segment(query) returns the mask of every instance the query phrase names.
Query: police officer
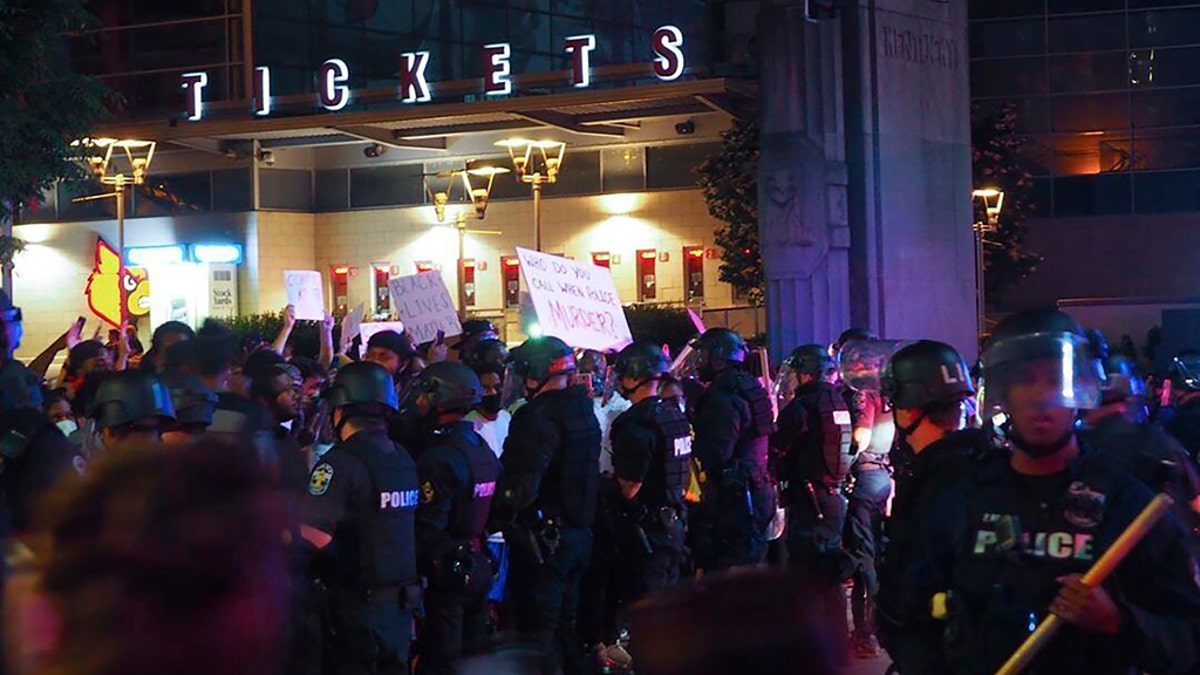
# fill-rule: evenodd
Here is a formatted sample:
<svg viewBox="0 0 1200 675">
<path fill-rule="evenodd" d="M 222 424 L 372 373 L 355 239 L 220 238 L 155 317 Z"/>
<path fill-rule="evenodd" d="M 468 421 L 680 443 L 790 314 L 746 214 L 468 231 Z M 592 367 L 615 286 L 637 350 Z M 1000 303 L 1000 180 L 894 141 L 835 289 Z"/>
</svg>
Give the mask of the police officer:
<svg viewBox="0 0 1200 675">
<path fill-rule="evenodd" d="M 1173 413 L 1165 423 L 1165 429 L 1178 439 L 1193 459 L 1200 457 L 1200 353 L 1190 352 L 1181 354 L 1174 359 L 1175 377 L 1171 377 L 1170 384 L 1180 390 L 1178 402 Z"/>
<path fill-rule="evenodd" d="M 833 384 L 834 363 L 822 345 L 810 344 L 796 348 L 784 364 L 794 372 L 798 386 L 793 400 L 780 412 L 777 431 L 771 437 L 772 450 L 778 458 L 778 470 L 787 512 L 787 544 L 790 563 L 803 567 L 825 590 L 822 605 L 830 618 L 831 630 L 841 646 L 847 641 L 845 595 L 841 584 L 851 576 L 851 561 L 841 547 L 847 502 L 841 493 L 854 459 L 851 434 L 852 422 L 845 400 Z"/>
<path fill-rule="evenodd" d="M 896 469 L 896 495 L 886 527 L 887 548 L 879 563 L 879 578 L 875 600 L 878 634 L 901 671 L 907 673 L 905 663 L 914 656 L 904 653 L 905 644 L 894 639 L 907 619 L 903 575 L 918 528 L 935 500 L 947 489 L 965 477 L 990 449 L 989 433 L 974 429 L 965 430 L 965 401 L 975 393 L 966 366 L 960 354 L 950 345 L 932 341 L 920 341 L 898 350 L 885 365 L 881 377 L 881 394 L 894 409 L 897 425 L 896 438 L 897 452 L 910 458 Z"/>
<path fill-rule="evenodd" d="M 1083 436 L 1088 445 L 1126 470 L 1152 490 L 1169 494 L 1175 500 L 1177 517 L 1191 530 L 1200 524 L 1196 509 L 1200 506 L 1200 480 L 1195 465 L 1179 442 L 1155 424 L 1138 422 L 1140 406 L 1144 404 L 1146 393 L 1145 383 L 1137 374 L 1135 366 L 1127 357 L 1110 355 L 1102 361 L 1106 377 L 1101 389 L 1101 404 L 1097 409 L 1088 411 L 1084 417 L 1085 430 Z"/>
<path fill-rule="evenodd" d="M 415 516 L 420 493 L 416 467 L 405 449 L 386 438 L 386 418 L 398 408 L 393 380 L 379 364 L 360 362 L 344 366 L 324 394 L 332 408 L 332 424 L 340 441 L 323 456 L 310 475 L 302 537 L 320 551 L 316 565 L 329 590 L 329 605 L 332 627 L 331 655 L 337 673 L 406 674 L 411 633 L 412 611 L 419 603 L 419 586 L 414 537 Z"/>
<path fill-rule="evenodd" d="M 900 636 L 915 652 L 933 654 L 946 639 L 948 669 L 929 662 L 905 664 L 905 675 L 928 672 L 993 673 L 1028 636 L 1032 626 L 1052 612 L 1068 624 L 1033 660 L 1029 672 L 1185 672 L 1196 666 L 1196 637 L 1200 622 L 1200 591 L 1178 522 L 1172 516 L 1159 523 L 1103 585 L 1089 588 L 1081 578 L 1150 500 L 1150 492 L 1136 480 L 1080 444 L 1075 428 L 1077 413 L 1100 404 L 1099 377 L 1085 337 L 1071 318 L 1055 310 L 1036 310 L 1010 315 L 997 326 L 983 356 L 986 403 L 998 405 L 1010 420 L 1011 455 L 998 461 L 985 461 L 965 479 L 947 490 L 933 505 L 912 548 L 905 585 L 912 589 L 914 613 Z"/>
<path fill-rule="evenodd" d="M 106 374 L 99 384 L 88 410 L 88 417 L 94 421 L 98 434 L 94 441 L 93 451 L 111 451 L 143 444 L 155 444 L 160 442 L 164 430 L 169 429 L 175 421 L 175 413 L 170 393 L 157 377 L 145 371 L 122 371 Z"/>
<path fill-rule="evenodd" d="M 599 477 L 600 431 L 586 387 L 570 385 L 577 366 L 573 350 L 558 337 L 530 338 L 510 353 L 511 377 L 521 378 L 527 403 L 515 412 L 501 459 L 504 470 L 497 489 L 490 531 L 503 529 L 511 554 L 509 583 L 518 631 L 541 643 L 545 651 L 542 672 L 576 675 L 584 671 L 583 654 L 576 627 L 581 580 L 590 559 Z"/>
<path fill-rule="evenodd" d="M 454 662 L 465 648 L 481 642 L 487 635 L 488 616 L 485 599 L 492 582 L 492 565 L 484 550 L 485 528 L 501 467 L 498 459 L 464 416 L 479 403 L 482 388 L 476 375 L 462 363 L 442 362 L 426 366 L 414 386 L 415 404 L 426 431 L 417 465 L 421 491 L 416 527 L 419 570 L 430 581 L 425 602 L 426 617 L 421 626 L 419 673 L 454 673 Z"/>
<path fill-rule="evenodd" d="M 694 535 L 697 566 L 709 571 L 762 562 L 766 554 L 767 530 L 775 511 L 774 494 L 768 473 L 768 438 L 773 429 L 772 411 L 769 396 L 758 381 L 748 371 L 745 363 L 749 350 L 741 335 L 724 328 L 714 328 L 707 331 L 691 344 L 696 360 L 698 380 L 708 385 L 690 410 L 694 431 L 694 453 L 705 476 L 702 498 L 693 522 L 698 530 Z"/>
<path fill-rule="evenodd" d="M 621 509 L 622 519 L 616 568 L 620 605 L 632 604 L 649 593 L 666 590 L 678 582 L 683 561 L 686 514 L 684 494 L 687 487 L 692 449 L 691 429 L 686 417 L 673 402 L 665 402 L 659 395 L 660 380 L 668 374 L 670 365 L 660 347 L 650 342 L 634 342 L 619 353 L 614 367 L 617 391 L 633 405 L 614 420 L 612 431 L 613 455 L 613 475 L 624 503 Z"/>
</svg>

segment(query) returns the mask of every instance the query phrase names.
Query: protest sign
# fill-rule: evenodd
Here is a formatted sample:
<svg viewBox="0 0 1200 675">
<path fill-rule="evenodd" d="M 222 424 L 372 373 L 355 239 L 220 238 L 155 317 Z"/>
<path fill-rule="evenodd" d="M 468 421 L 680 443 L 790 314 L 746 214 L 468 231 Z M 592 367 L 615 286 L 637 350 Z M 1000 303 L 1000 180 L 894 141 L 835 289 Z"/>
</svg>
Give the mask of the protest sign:
<svg viewBox="0 0 1200 675">
<path fill-rule="evenodd" d="M 434 341 L 440 329 L 446 337 L 461 335 L 462 327 L 450 294 L 439 271 L 434 270 L 417 274 L 390 279 L 388 285 L 394 307 L 418 345 Z"/>
<path fill-rule="evenodd" d="M 574 347 L 601 350 L 619 349 L 632 342 L 631 333 L 609 269 L 517 247 L 521 272 L 526 282 L 540 326 L 545 334 L 558 337 Z"/>
<path fill-rule="evenodd" d="M 343 320 L 340 341 L 343 346 L 349 345 L 354 338 L 360 334 L 362 322 L 365 314 L 365 307 L 364 303 L 359 303 L 354 309 L 347 313 Z"/>
<path fill-rule="evenodd" d="M 324 301 L 321 272 L 306 270 L 285 270 L 283 274 L 288 304 L 294 307 L 296 320 L 309 321 L 322 321 L 324 317 Z"/>
</svg>

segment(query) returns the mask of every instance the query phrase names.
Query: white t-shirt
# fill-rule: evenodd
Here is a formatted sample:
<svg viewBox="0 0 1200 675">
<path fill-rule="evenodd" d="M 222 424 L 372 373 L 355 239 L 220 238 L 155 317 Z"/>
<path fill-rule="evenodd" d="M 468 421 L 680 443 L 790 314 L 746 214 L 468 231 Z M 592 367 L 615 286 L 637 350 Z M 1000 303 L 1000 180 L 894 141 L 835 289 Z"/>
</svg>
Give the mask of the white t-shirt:
<svg viewBox="0 0 1200 675">
<path fill-rule="evenodd" d="M 614 392 L 606 404 L 602 403 L 602 398 L 593 398 L 595 413 L 601 429 L 601 450 L 599 462 L 601 473 L 611 473 L 613 469 L 612 461 L 611 432 L 612 424 L 619 415 L 630 408 L 632 404 L 626 399 Z"/>
</svg>

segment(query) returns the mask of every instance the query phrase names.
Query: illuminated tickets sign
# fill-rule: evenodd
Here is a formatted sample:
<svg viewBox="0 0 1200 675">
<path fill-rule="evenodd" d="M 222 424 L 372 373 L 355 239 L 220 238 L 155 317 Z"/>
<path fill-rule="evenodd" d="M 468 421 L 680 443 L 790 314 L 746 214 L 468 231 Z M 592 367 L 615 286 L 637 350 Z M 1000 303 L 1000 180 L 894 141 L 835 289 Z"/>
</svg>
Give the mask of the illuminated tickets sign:
<svg viewBox="0 0 1200 675">
<path fill-rule="evenodd" d="M 661 81 L 673 81 L 682 76 L 686 66 L 683 35 L 678 27 L 667 25 L 654 30 L 651 43 L 654 54 L 654 73 Z M 398 96 L 403 103 L 424 103 L 432 100 L 432 87 L 426 76 L 431 52 L 419 51 L 400 54 Z M 329 58 L 318 69 L 318 102 L 327 111 L 339 111 L 351 103 L 350 66 L 341 58 Z M 482 89 L 486 96 L 510 95 L 513 89 L 511 63 L 512 47 L 508 42 L 484 45 L 481 54 L 484 66 Z M 592 82 L 592 55 L 597 43 L 596 35 L 589 34 L 568 37 L 563 40 L 563 51 L 570 58 L 572 86 L 586 89 Z M 209 82 L 208 72 L 198 71 L 181 74 L 181 87 L 186 93 L 186 120 L 193 121 L 203 120 L 204 110 L 203 93 Z M 271 78 L 269 66 L 257 66 L 254 71 L 252 112 L 257 116 L 269 116 L 272 111 Z"/>
</svg>

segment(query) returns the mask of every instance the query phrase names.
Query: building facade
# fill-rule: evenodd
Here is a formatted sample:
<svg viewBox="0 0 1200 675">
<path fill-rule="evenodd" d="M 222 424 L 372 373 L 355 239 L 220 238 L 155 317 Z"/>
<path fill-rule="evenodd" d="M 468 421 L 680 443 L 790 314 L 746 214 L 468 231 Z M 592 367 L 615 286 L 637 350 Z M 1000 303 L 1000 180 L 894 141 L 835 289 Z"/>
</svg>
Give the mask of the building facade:
<svg viewBox="0 0 1200 675">
<path fill-rule="evenodd" d="M 975 0 L 970 3 L 972 101 L 986 109 L 1015 104 L 1021 130 L 1031 138 L 1025 161 L 1034 177 L 1036 216 L 1029 221 L 1028 247 L 1046 258 L 1038 272 L 1004 295 L 1005 310 L 1065 302 L 1126 306 L 1173 305 L 1197 295 L 1192 262 L 1200 253 L 1200 87 L 1200 3 L 1183 0 Z M 1105 326 L 1117 335 L 1129 331 L 1140 344 L 1150 319 L 1133 317 Z"/>
<path fill-rule="evenodd" d="M 850 6 L 818 0 L 473 0 L 405 3 L 220 0 L 165 4 L 142 0 L 100 0 L 92 5 L 100 25 L 71 38 L 76 67 L 103 78 L 127 103 L 96 135 L 158 141 L 148 183 L 129 194 L 122 248 L 149 275 L 151 325 L 172 317 L 196 323 L 205 316 L 277 311 L 285 304 L 284 270 L 320 270 L 328 308 L 341 312 L 362 303 L 370 317 L 390 315 L 386 279 L 439 268 L 452 290 L 460 286 L 455 215 L 471 206 L 454 202 L 440 220 L 428 189 L 428 177 L 476 162 L 512 166 L 500 141 L 516 136 L 567 143 L 558 182 L 543 187 L 541 250 L 608 266 L 624 303 L 687 304 L 703 310 L 709 323 L 769 334 L 776 354 L 804 342 L 827 341 L 853 323 L 893 337 L 936 337 L 974 351 L 965 6 L 933 0 L 863 0 Z M 62 183 L 15 228 L 31 247 L 16 260 L 15 294 L 28 310 L 25 356 L 59 335 L 76 315 L 89 313 L 83 290 L 96 263 L 96 240 L 118 241 L 113 199 L 76 201 L 100 190 L 87 181 Z M 758 183 L 760 227 L 768 289 L 767 322 L 719 280 L 713 220 L 696 185 L 695 166 L 719 147 L 720 135 L 738 117 L 757 117 L 765 135 Z M 521 284 L 513 249 L 536 245 L 531 188 L 511 175 L 497 176 L 485 220 L 467 220 L 462 279 L 467 310 L 518 327 Z"/>
</svg>

